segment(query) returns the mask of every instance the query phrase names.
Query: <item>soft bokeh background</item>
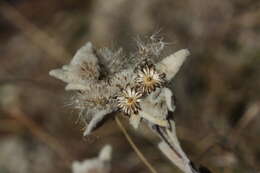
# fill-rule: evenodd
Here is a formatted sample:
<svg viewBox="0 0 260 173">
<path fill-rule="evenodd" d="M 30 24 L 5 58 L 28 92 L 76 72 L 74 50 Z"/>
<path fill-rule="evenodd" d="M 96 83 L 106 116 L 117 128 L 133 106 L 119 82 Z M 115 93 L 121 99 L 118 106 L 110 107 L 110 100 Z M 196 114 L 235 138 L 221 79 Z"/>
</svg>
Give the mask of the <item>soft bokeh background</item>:
<svg viewBox="0 0 260 173">
<path fill-rule="evenodd" d="M 1 0 L 0 7 L 0 157 L 0 173 L 69 173 L 71 161 L 96 156 L 103 145 L 109 143 L 113 145 L 113 150 L 112 173 L 133 172 L 143 173 L 148 171 L 133 151 L 112 119 L 105 124 L 88 138 L 82 138 L 82 125 L 77 122 L 77 113 L 69 105 L 70 93 L 64 92 L 64 83 L 48 76 L 48 71 L 69 62 L 74 52 L 87 41 L 91 41 L 96 47 L 108 46 L 113 48 L 121 46 L 128 52 L 134 48 L 134 38 L 159 31 L 166 41 L 170 43 L 168 51 L 172 52 L 181 48 L 189 48 L 192 54 L 174 80 L 172 86 L 177 99 L 177 110 L 175 114 L 178 134 L 184 149 L 195 163 L 204 165 L 214 172 L 233 173 L 260 173 L 260 35 L 260 2 L 256 0 L 135 0 L 15 0 L 5 1 Z M 146 131 L 136 132 L 130 129 L 126 121 L 125 125 L 140 149 L 159 172 L 179 172 L 156 148 L 156 138 Z"/>
</svg>

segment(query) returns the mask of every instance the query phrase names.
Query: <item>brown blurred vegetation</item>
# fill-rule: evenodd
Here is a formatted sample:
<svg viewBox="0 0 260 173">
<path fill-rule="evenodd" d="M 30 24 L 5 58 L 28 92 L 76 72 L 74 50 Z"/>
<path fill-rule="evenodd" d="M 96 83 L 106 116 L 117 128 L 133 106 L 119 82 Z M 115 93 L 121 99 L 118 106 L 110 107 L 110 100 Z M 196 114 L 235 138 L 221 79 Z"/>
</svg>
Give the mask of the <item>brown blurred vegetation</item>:
<svg viewBox="0 0 260 173">
<path fill-rule="evenodd" d="M 77 123 L 77 113 L 69 105 L 70 93 L 65 93 L 63 83 L 48 76 L 48 71 L 68 62 L 77 49 L 88 40 L 98 47 L 107 46 L 114 48 L 120 45 L 127 51 L 134 49 L 134 38 L 139 35 L 148 35 L 160 30 L 161 35 L 170 43 L 167 53 L 186 47 L 193 53 L 172 83 L 172 87 L 177 99 L 177 110 L 175 114 L 177 129 L 183 148 L 195 163 L 205 165 L 214 172 L 235 173 L 260 172 L 260 166 L 260 62 L 260 2 L 256 0 L 200 0 L 196 1 L 192 0 L 141 0 L 43 0 L 14 0 L 0 2 L 0 153 L 0 173 L 35 173 L 70 172 L 71 161 L 95 156 L 104 144 L 111 143 L 114 149 L 112 167 L 113 173 L 122 172 L 149 172 L 131 149 L 112 119 L 91 136 L 85 139 L 81 135 L 82 124 Z M 156 150 L 156 140 L 144 129 L 140 129 L 141 133 L 131 132 L 134 140 L 150 161 L 159 172 L 179 172 L 174 166 Z"/>
</svg>

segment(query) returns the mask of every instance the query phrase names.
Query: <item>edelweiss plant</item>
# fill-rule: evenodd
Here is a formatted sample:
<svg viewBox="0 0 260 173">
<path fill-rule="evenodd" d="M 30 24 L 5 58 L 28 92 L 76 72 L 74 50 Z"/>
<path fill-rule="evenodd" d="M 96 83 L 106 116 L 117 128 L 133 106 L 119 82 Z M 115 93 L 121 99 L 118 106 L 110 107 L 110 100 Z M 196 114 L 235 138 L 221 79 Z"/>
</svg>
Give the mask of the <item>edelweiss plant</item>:
<svg viewBox="0 0 260 173">
<path fill-rule="evenodd" d="M 149 41 L 143 42 L 139 40 L 137 43 L 137 51 L 128 56 L 124 55 L 122 49 L 115 51 L 106 48 L 102 49 L 94 48 L 91 43 L 88 43 L 78 50 L 69 65 L 65 65 L 61 69 L 57 69 L 50 71 L 50 75 L 59 79 L 67 83 L 65 90 L 75 90 L 75 96 L 72 98 L 74 106 L 80 111 L 80 117 L 86 124 L 86 129 L 83 135 L 88 135 L 94 130 L 98 123 L 112 112 L 121 111 L 125 114 L 130 116 L 129 121 L 132 126 L 137 130 L 141 121 L 144 121 L 162 140 L 159 146 L 163 153 L 182 170 L 187 173 L 193 173 L 197 172 L 181 148 L 177 139 L 175 129 L 175 124 L 171 116 L 175 108 L 172 97 L 172 91 L 167 87 L 167 83 L 174 77 L 190 52 L 186 49 L 180 50 L 173 54 L 166 57 L 162 57 L 162 51 L 166 44 L 159 38 L 152 37 Z"/>
<path fill-rule="evenodd" d="M 76 90 L 76 95 L 72 98 L 72 102 L 76 108 L 80 110 L 81 119 L 86 123 L 86 129 L 83 135 L 88 135 L 105 116 L 114 111 L 121 111 L 130 116 L 131 123 L 137 128 L 139 121 L 132 122 L 133 116 L 137 117 L 138 115 L 140 121 L 144 118 L 139 112 L 144 105 L 142 101 L 143 100 L 158 88 L 163 88 L 166 78 L 165 67 L 155 67 L 161 65 L 156 63 L 163 58 L 159 55 L 165 46 L 165 43 L 160 39 L 152 38 L 150 42 L 144 42 L 138 41 L 138 48 L 136 52 L 128 57 L 123 54 L 122 49 L 114 52 L 106 48 L 104 49 L 97 49 L 93 48 L 92 44 L 88 43 L 80 49 L 76 53 L 69 65 L 65 65 L 60 69 L 50 71 L 50 75 L 55 77 L 67 83 L 66 90 Z"/>
</svg>

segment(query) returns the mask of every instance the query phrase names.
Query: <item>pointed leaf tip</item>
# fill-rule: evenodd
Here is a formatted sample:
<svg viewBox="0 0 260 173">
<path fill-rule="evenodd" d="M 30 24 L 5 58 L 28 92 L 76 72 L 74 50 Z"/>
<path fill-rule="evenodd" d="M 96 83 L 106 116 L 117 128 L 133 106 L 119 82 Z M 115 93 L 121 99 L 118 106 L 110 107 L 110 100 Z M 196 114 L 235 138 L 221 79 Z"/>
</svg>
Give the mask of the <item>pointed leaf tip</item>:
<svg viewBox="0 0 260 173">
<path fill-rule="evenodd" d="M 177 73 L 182 65 L 186 59 L 190 54 L 189 50 L 187 49 L 182 49 L 178 51 L 165 58 L 160 62 L 157 65 L 158 68 L 166 74 L 166 76 L 167 80 L 171 80 Z"/>
</svg>

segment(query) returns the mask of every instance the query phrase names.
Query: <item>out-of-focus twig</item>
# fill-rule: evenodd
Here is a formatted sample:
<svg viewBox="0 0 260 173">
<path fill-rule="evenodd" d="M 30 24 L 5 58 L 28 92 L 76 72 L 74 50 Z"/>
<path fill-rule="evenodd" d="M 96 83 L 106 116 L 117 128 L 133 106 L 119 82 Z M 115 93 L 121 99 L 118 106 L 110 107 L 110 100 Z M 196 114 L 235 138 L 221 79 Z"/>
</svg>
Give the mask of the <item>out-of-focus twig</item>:
<svg viewBox="0 0 260 173">
<path fill-rule="evenodd" d="M 147 167 L 150 171 L 150 172 L 154 173 L 158 173 L 157 172 L 154 168 L 149 162 L 146 158 L 138 148 L 129 135 L 125 128 L 122 124 L 118 117 L 116 116 L 115 115 L 115 120 L 118 126 L 126 138 L 130 145 L 136 153 L 140 159 Z"/>
<path fill-rule="evenodd" d="M 233 146 L 235 146 L 237 143 L 239 136 L 240 135 L 242 130 L 246 128 L 248 124 L 254 120 L 260 113 L 260 104 L 258 101 L 257 103 L 250 104 L 248 108 L 241 119 L 239 121 L 235 127 L 235 128 L 232 129 L 229 135 L 229 143 Z"/>
<path fill-rule="evenodd" d="M 239 121 L 235 127 L 231 129 L 226 138 L 221 138 L 221 140 L 209 145 L 201 155 L 196 158 L 197 162 L 199 160 L 201 160 L 214 148 L 218 146 L 221 146 L 224 142 L 223 141 L 227 139 L 228 141 L 228 147 L 232 149 L 235 145 L 236 146 L 239 136 L 240 135 L 242 130 L 245 129 L 248 124 L 253 121 L 253 119 L 257 117 L 260 113 L 260 104 L 259 102 L 255 102 L 257 103 L 250 104 L 248 108 L 241 119 Z"/>
<path fill-rule="evenodd" d="M 13 7 L 4 1 L 3 0 L 0 4 L 0 13 L 13 25 L 19 29 L 30 39 L 37 45 L 42 49 L 44 50 L 58 62 L 60 63 L 64 62 L 64 58 L 69 57 L 71 57 L 70 56 L 64 48 L 52 37 L 51 37 L 45 32 L 40 29 L 29 21 Z"/>
<path fill-rule="evenodd" d="M 19 108 L 15 107 L 10 109 L 9 110 L 9 115 L 30 130 L 31 133 L 40 140 L 46 144 L 52 149 L 63 159 L 64 159 L 66 165 L 71 163 L 72 159 L 71 156 L 62 144 L 55 138 L 49 134 L 47 133 L 32 120 L 22 112 Z"/>
<path fill-rule="evenodd" d="M 16 85 L 21 83 L 22 84 L 28 84 L 35 87 L 39 88 L 43 90 L 54 92 L 56 93 L 59 92 L 59 88 L 58 88 L 54 85 L 50 83 L 38 81 L 38 80 L 26 78 L 12 77 L 8 78 L 9 77 L 5 78 L 0 78 L 0 85 L 7 84 L 12 84 Z"/>
<path fill-rule="evenodd" d="M 22 125 L 21 126 L 18 122 L 17 124 L 17 120 L 9 119 L 0 119 L 0 132 L 16 133 L 22 130 L 20 129 L 23 128 Z"/>
<path fill-rule="evenodd" d="M 32 23 L 27 19 L 13 7 L 5 1 L 0 1 L 0 13 L 14 26 L 22 31 L 25 36 L 29 38 L 32 42 L 42 49 L 59 63 L 63 63 L 65 58 L 71 56 L 55 39 Z M 10 116 L 29 129 L 32 134 L 40 140 L 45 143 L 59 155 L 63 160 L 64 158 L 65 164 L 69 165 L 72 160 L 71 156 L 63 145 L 54 137 L 47 133 L 32 120 L 27 116 L 18 108 L 14 107 L 15 108 L 8 109 Z M 24 82 L 31 82 L 33 81 L 27 80 L 21 80 Z M 3 82 L 12 82 L 11 80 L 7 80 Z"/>
</svg>

